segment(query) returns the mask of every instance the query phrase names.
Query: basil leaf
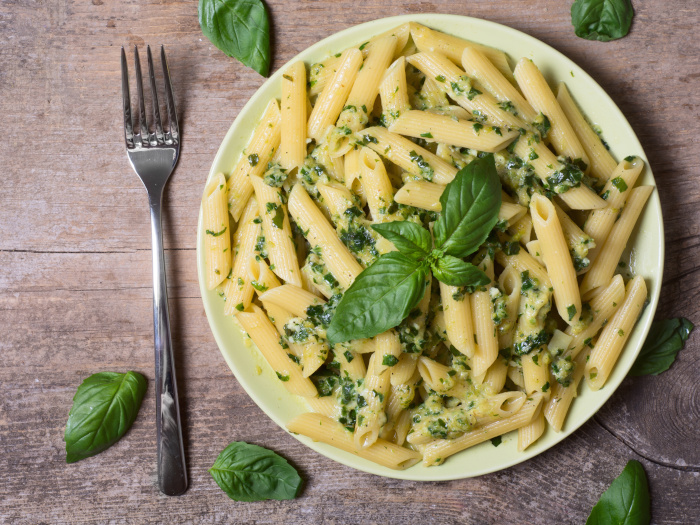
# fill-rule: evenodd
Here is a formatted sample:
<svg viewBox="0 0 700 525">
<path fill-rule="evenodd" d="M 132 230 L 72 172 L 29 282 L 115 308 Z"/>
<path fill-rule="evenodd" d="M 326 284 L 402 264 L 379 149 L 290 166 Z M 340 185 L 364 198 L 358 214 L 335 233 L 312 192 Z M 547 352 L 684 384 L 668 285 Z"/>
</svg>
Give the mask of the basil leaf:
<svg viewBox="0 0 700 525">
<path fill-rule="evenodd" d="M 199 22 L 203 33 L 214 45 L 228 56 L 232 56 L 247 66 L 252 68 L 263 76 L 267 76 L 269 72 L 271 59 L 270 38 L 270 25 L 268 13 L 262 0 L 199 0 Z"/>
<path fill-rule="evenodd" d="M 443 210 L 435 223 L 433 231 L 436 247 L 449 255 L 462 258 L 474 252 L 484 242 L 497 221 L 501 203 L 501 185 L 496 169 L 493 155 L 489 154 L 473 161 L 457 173 L 455 179 L 447 185 L 440 198 Z"/>
<path fill-rule="evenodd" d="M 440 281 L 451 286 L 464 286 L 468 285 L 475 286 L 484 286 L 489 284 L 492 280 L 481 270 L 472 264 L 452 256 L 444 255 L 431 264 L 431 268 L 435 277 Z"/>
<path fill-rule="evenodd" d="M 670 319 L 655 321 L 652 325 L 646 340 L 630 372 L 631 376 L 657 375 L 669 369 L 675 360 L 678 352 L 682 349 L 694 326 L 690 321 L 684 318 Z"/>
<path fill-rule="evenodd" d="M 219 455 L 209 472 L 220 487 L 233 500 L 247 502 L 269 500 L 286 500 L 293 499 L 298 495 L 302 481 L 296 470 L 283 458 L 277 454 L 262 447 L 242 442 L 231 442 Z"/>
<path fill-rule="evenodd" d="M 428 256 L 431 250 L 432 244 L 431 233 L 418 224 L 406 221 L 397 221 L 393 222 L 372 225 L 372 228 L 385 238 L 392 242 L 399 252 L 414 259 L 418 259 Z"/>
<path fill-rule="evenodd" d="M 383 255 L 359 275 L 343 296 L 337 308 L 327 332 L 328 343 L 334 344 L 350 340 L 372 337 L 397 326 L 417 304 L 423 296 L 426 286 L 427 269 L 418 262 L 398 252 L 391 252 Z"/>
<path fill-rule="evenodd" d="M 572 25 L 574 26 L 576 36 L 590 40 L 608 41 L 622 38 L 628 34 L 634 13 L 630 0 L 575 0 L 571 8 Z"/>
<path fill-rule="evenodd" d="M 613 481 L 611 485 L 603 494 L 592 510 L 585 525 L 645 525 L 650 523 L 650 503 L 648 485 L 646 475 L 642 466 L 638 461 L 632 460 L 627 463 L 621 474 Z"/>
<path fill-rule="evenodd" d="M 147 387 L 147 380 L 140 374 L 130 371 L 126 373 L 103 372 L 91 375 L 79 386 L 75 395 L 66 426 L 64 439 L 66 443 L 67 463 L 73 463 L 99 453 L 108 448 L 120 439 L 131 426 L 136 418 Z"/>
</svg>

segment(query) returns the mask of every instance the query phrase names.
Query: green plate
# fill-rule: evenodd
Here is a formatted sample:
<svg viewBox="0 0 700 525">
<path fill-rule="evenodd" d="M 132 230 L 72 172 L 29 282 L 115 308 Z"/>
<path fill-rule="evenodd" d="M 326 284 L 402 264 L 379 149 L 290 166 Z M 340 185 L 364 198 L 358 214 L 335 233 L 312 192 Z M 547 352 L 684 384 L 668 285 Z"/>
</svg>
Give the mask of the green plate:
<svg viewBox="0 0 700 525">
<path fill-rule="evenodd" d="M 331 36 L 308 48 L 271 76 L 245 105 L 227 133 L 214 160 L 209 177 L 219 172 L 231 173 L 267 103 L 273 97 L 280 98 L 282 73 L 290 63 L 302 60 L 309 65 L 353 45 L 358 45 L 376 35 L 406 22 L 415 21 L 431 28 L 504 50 L 513 61 L 525 56 L 534 60 L 552 86 L 563 80 L 590 120 L 601 128 L 615 158 L 637 155 L 646 160 L 643 150 L 630 125 L 619 109 L 599 85 L 576 64 L 554 49 L 534 38 L 508 27 L 480 19 L 442 14 L 419 14 L 380 19 L 350 28 Z M 583 385 L 579 397 L 573 402 L 563 430 L 557 434 L 549 427 L 539 440 L 523 452 L 517 452 L 517 432 L 505 435 L 498 449 L 486 442 L 448 458 L 444 465 L 426 468 L 420 464 L 403 471 L 395 471 L 302 436 L 294 437 L 321 454 L 348 466 L 377 475 L 401 479 L 433 481 L 467 478 L 504 469 L 540 454 L 565 438 L 595 414 L 614 392 L 627 374 L 640 350 L 656 311 L 662 279 L 664 255 L 664 238 L 661 208 L 658 193 L 653 192 L 634 232 L 625 255 L 633 272 L 645 278 L 649 291 L 649 303 L 631 335 L 625 349 L 605 386 L 595 393 Z M 214 292 L 205 287 L 203 242 L 200 210 L 197 241 L 197 257 L 200 288 L 208 321 L 221 352 L 238 381 L 263 411 L 283 429 L 287 421 L 308 410 L 301 398 L 289 394 L 255 347 L 244 341 L 240 330 L 232 319 L 223 315 L 224 301 Z M 639 178 L 642 185 L 656 184 L 648 166 Z"/>
</svg>

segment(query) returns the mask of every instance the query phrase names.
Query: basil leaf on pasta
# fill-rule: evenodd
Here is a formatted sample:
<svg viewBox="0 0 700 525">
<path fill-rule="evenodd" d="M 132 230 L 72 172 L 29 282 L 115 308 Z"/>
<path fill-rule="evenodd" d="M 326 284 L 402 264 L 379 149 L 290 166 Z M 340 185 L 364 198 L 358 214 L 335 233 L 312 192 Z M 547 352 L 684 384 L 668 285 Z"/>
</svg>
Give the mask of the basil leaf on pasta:
<svg viewBox="0 0 700 525">
<path fill-rule="evenodd" d="M 383 255 L 357 277 L 351 286 L 345 293 L 337 308 L 327 332 L 327 339 L 331 345 L 350 340 L 372 337 L 397 326 L 419 302 L 425 292 L 427 269 L 424 265 L 398 252 L 391 252 Z"/>
<path fill-rule="evenodd" d="M 576 36 L 590 40 L 608 41 L 622 38 L 628 34 L 634 13 L 630 0 L 575 0 L 571 8 L 572 25 L 574 26 Z"/>
<path fill-rule="evenodd" d="M 462 258 L 471 254 L 485 241 L 497 221 L 501 203 L 501 185 L 496 169 L 493 155 L 489 154 L 473 161 L 457 173 L 455 179 L 447 185 L 440 198 L 442 211 L 433 228 L 436 248 L 449 255 Z"/>
<path fill-rule="evenodd" d="M 199 22 L 203 33 L 214 45 L 228 56 L 234 57 L 263 76 L 268 76 L 271 62 L 270 31 L 269 17 L 265 6 L 262 0 L 199 0 Z"/>
<path fill-rule="evenodd" d="M 298 494 L 302 484 L 302 480 L 297 471 L 283 458 L 274 452 L 259 446 L 241 442 L 231 442 L 219 455 L 209 472 L 220 487 L 232 500 L 250 502 L 268 500 L 285 500 L 294 499 Z"/>
<path fill-rule="evenodd" d="M 434 276 L 440 281 L 451 286 L 486 286 L 492 281 L 482 270 L 472 264 L 448 255 L 445 255 L 435 261 L 431 266 Z"/>
<path fill-rule="evenodd" d="M 91 375 L 82 382 L 74 396 L 65 431 L 66 455 L 66 463 L 72 463 L 95 455 L 110 447 L 122 437 L 131 426 L 136 418 L 147 388 L 147 381 L 143 375 L 130 371 L 126 373 L 103 372 Z"/>
<path fill-rule="evenodd" d="M 593 508 L 587 520 L 585 525 L 604 525 L 625 524 L 646 525 L 650 523 L 650 502 L 647 478 L 641 463 L 635 460 L 630 460 L 621 473 L 612 483 L 610 487 L 604 492 L 598 502 Z"/>
<path fill-rule="evenodd" d="M 407 256 L 417 260 L 422 258 L 428 256 L 432 246 L 431 233 L 421 226 L 415 223 L 406 221 L 396 221 L 392 222 L 372 225 L 372 228 L 385 238 L 392 242 L 399 252 Z"/>
</svg>

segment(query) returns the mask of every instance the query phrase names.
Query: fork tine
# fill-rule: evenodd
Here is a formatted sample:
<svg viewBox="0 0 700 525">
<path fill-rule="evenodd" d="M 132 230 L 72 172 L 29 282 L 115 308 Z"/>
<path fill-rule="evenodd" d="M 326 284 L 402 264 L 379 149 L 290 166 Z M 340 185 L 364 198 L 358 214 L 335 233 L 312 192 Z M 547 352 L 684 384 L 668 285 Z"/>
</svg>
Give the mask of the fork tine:
<svg viewBox="0 0 700 525">
<path fill-rule="evenodd" d="M 161 122 L 155 77 L 151 51 L 149 46 L 147 46 L 147 53 L 149 73 L 152 94 L 153 102 L 153 108 L 156 131 L 156 137 L 159 144 L 164 144 L 164 140 L 162 122 Z"/>
<path fill-rule="evenodd" d="M 143 88 L 142 75 L 138 50 L 136 44 L 134 47 L 134 56 L 136 77 L 139 109 L 139 123 L 141 139 L 142 143 L 148 144 L 150 143 L 148 125 L 146 118 L 145 106 L 143 92 Z"/>
<path fill-rule="evenodd" d="M 133 126 L 131 110 L 127 63 L 124 49 L 122 46 L 121 51 L 121 64 L 122 86 L 124 121 L 125 140 L 127 148 L 133 148 L 134 146 Z"/>
<path fill-rule="evenodd" d="M 165 88 L 166 107 L 167 109 L 168 117 L 170 128 L 170 134 L 174 142 L 178 142 L 179 138 L 179 129 L 175 104 L 173 95 L 169 69 L 164 49 L 164 46 L 161 45 L 161 58 Z"/>
</svg>

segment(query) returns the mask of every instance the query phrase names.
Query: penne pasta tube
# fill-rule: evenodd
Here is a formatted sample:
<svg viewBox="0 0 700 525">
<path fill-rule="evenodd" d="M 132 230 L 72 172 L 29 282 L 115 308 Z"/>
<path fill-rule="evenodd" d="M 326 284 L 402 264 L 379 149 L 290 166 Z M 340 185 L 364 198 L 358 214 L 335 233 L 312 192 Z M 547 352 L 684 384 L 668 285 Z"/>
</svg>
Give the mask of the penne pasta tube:
<svg viewBox="0 0 700 525">
<path fill-rule="evenodd" d="M 602 180 L 608 180 L 615 169 L 617 164 L 612 156 L 601 140 L 600 136 L 596 133 L 582 114 L 570 95 L 564 83 L 559 83 L 557 94 L 557 101 L 563 112 L 566 118 L 572 127 L 582 146 L 590 162 L 590 173 L 595 177 Z"/>
<path fill-rule="evenodd" d="M 320 414 L 307 413 L 299 415 L 287 424 L 287 429 L 291 432 L 304 435 L 314 440 L 326 443 L 392 469 L 401 470 L 409 467 L 420 461 L 421 455 L 417 452 L 393 443 L 379 439 L 372 445 L 366 448 L 359 449 L 355 447 L 353 436 L 342 424 Z"/>
<path fill-rule="evenodd" d="M 307 110 L 306 79 L 306 69 L 304 63 L 299 61 L 288 68 L 283 75 L 282 83 L 281 118 L 280 163 L 284 169 L 289 171 L 302 165 L 306 156 L 306 130 Z"/>
<path fill-rule="evenodd" d="M 502 131 L 498 128 L 486 127 L 478 123 L 467 121 L 455 120 L 450 117 L 421 111 L 412 110 L 404 112 L 388 127 L 391 132 L 416 138 L 423 138 L 429 142 L 438 142 L 456 146 L 470 148 L 486 152 L 497 152 L 504 148 L 518 136 L 518 131 Z"/>
<path fill-rule="evenodd" d="M 494 307 L 488 285 L 484 290 L 475 290 L 470 297 L 476 343 L 475 352 L 471 361 L 472 372 L 474 376 L 479 376 L 487 372 L 498 357 L 498 338 L 497 329 L 493 319 L 494 313 Z M 493 260 L 488 256 L 484 259 L 483 268 L 486 274 L 492 279 L 494 278 Z"/>
<path fill-rule="evenodd" d="M 453 440 L 438 439 L 426 446 L 423 455 L 423 465 L 430 466 L 441 464 L 449 456 L 475 445 L 517 429 L 530 423 L 535 416 L 542 402 L 542 397 L 536 394 L 524 401 L 520 409 L 513 415 L 507 418 L 491 422 L 481 427 L 478 427 L 458 438 Z"/>
<path fill-rule="evenodd" d="M 440 197 L 445 189 L 445 185 L 437 184 L 426 181 L 409 181 L 395 193 L 394 200 L 399 203 L 431 211 L 441 211 Z"/>
<path fill-rule="evenodd" d="M 523 57 L 515 67 L 514 75 L 521 90 L 534 109 L 548 118 L 551 124 L 551 128 L 548 137 L 557 153 L 573 160 L 579 159 L 589 167 L 590 161 L 577 136 L 544 77 L 532 60 Z"/>
<path fill-rule="evenodd" d="M 622 213 L 611 229 L 610 233 L 594 262 L 592 263 L 581 284 L 581 294 L 586 300 L 596 288 L 606 285 L 612 278 L 618 263 L 638 218 L 641 213 L 648 198 L 653 190 L 653 186 L 641 186 L 630 191 L 628 200 Z"/>
<path fill-rule="evenodd" d="M 349 288 L 355 278 L 363 269 L 337 236 L 333 228 L 313 202 L 302 186 L 298 184 L 292 188 L 288 203 L 289 211 L 297 224 L 304 233 L 306 238 L 313 247 L 319 246 L 325 262 L 333 275 L 344 289 Z"/>
<path fill-rule="evenodd" d="M 554 289 L 553 293 L 558 312 L 562 319 L 571 325 L 576 324 L 581 316 L 581 302 L 576 275 L 573 264 L 556 211 L 552 202 L 544 196 L 536 194 L 531 199 L 530 208 L 533 224 L 539 240 L 543 258 Z"/>
<path fill-rule="evenodd" d="M 572 376 L 568 385 L 563 385 L 557 382 L 553 382 L 550 399 L 546 402 L 543 411 L 545 418 L 556 432 L 562 431 L 566 416 L 573 400 L 576 396 L 578 386 L 583 376 L 586 361 L 589 356 L 589 352 L 581 352 L 574 361 L 574 370 Z"/>
<path fill-rule="evenodd" d="M 383 119 L 386 124 L 390 124 L 405 111 L 410 110 L 405 70 L 406 66 L 406 62 L 404 57 L 399 57 L 389 68 L 386 72 L 379 86 L 379 92 L 383 113 Z"/>
<path fill-rule="evenodd" d="M 484 93 L 476 88 L 466 74 L 443 55 L 437 52 L 427 51 L 408 56 L 407 61 L 422 72 L 426 77 L 436 79 L 442 88 L 448 96 L 469 112 L 478 120 L 493 126 L 501 126 L 513 129 L 528 129 L 529 125 L 511 113 L 502 109 L 497 100 L 488 93 Z"/>
<path fill-rule="evenodd" d="M 499 102 L 502 108 L 505 108 L 529 123 L 533 123 L 536 119 L 538 114 L 506 76 L 502 74 L 488 58 L 478 49 L 472 46 L 466 46 L 462 54 L 461 63 L 467 74 L 492 94 Z M 510 79 L 514 78 L 511 73 Z"/>
<path fill-rule="evenodd" d="M 342 53 L 337 69 L 332 78 L 324 87 L 318 98 L 308 119 L 308 136 L 319 142 L 330 126 L 334 125 L 340 114 L 352 87 L 358 71 L 362 62 L 362 53 L 353 47 Z"/>
<path fill-rule="evenodd" d="M 394 192 L 382 160 L 377 153 L 368 148 L 361 148 L 360 153 L 360 162 L 361 182 L 373 222 L 378 223 L 385 222 L 388 218 L 390 214 L 389 209 L 394 200 Z"/>
<path fill-rule="evenodd" d="M 643 277 L 637 276 L 627 283 L 625 293 L 625 300 L 602 331 L 590 355 L 590 360 L 586 363 L 585 372 L 585 379 L 588 386 L 593 390 L 598 390 L 604 385 L 610 375 L 625 344 L 642 310 L 647 299 L 647 288 Z"/>
<path fill-rule="evenodd" d="M 282 201 L 280 192 L 275 188 L 268 186 L 260 177 L 250 177 L 259 207 L 259 213 L 262 221 L 265 249 L 271 264 L 271 269 L 282 279 L 286 282 L 300 287 L 302 283 L 299 266 L 286 207 Z"/>
<path fill-rule="evenodd" d="M 361 135 L 367 146 L 383 157 L 415 176 L 423 179 L 441 184 L 447 184 L 456 177 L 457 169 L 432 153 L 398 134 L 392 133 L 381 127 L 373 127 L 362 130 Z"/>
<path fill-rule="evenodd" d="M 596 259 L 626 202 L 628 197 L 638 178 L 645 163 L 638 156 L 631 159 L 625 159 L 616 167 L 602 191 L 607 204 L 604 208 L 592 211 L 584 224 L 584 232 L 595 240 L 596 245 L 589 250 L 588 257 L 591 262 Z"/>
<path fill-rule="evenodd" d="M 253 187 L 248 177 L 253 176 L 260 177 L 267 168 L 268 163 L 272 158 L 280 143 L 281 133 L 281 115 L 277 101 L 274 99 L 269 102 L 261 120 L 257 126 L 252 137 L 235 168 L 228 179 L 228 200 L 229 212 L 237 222 L 253 192 Z"/>
<path fill-rule="evenodd" d="M 317 397 L 317 389 L 308 378 L 303 377 L 301 369 L 287 354 L 280 344 L 278 332 L 261 309 L 253 304 L 251 312 L 240 312 L 235 316 L 243 328 L 251 338 L 284 385 L 291 393 L 307 397 Z"/>
<path fill-rule="evenodd" d="M 508 62 L 507 56 L 503 51 L 499 50 L 433 30 L 419 24 L 414 24 L 411 28 L 411 35 L 417 47 L 421 51 L 438 51 L 442 53 L 455 63 L 459 65 L 462 61 L 462 57 L 466 48 L 472 48 L 477 50 L 489 60 L 508 81 L 514 82 L 513 75 Z"/>
<path fill-rule="evenodd" d="M 256 260 L 248 254 L 253 254 L 257 243 L 262 231 L 260 221 L 257 201 L 253 195 L 249 200 L 243 212 L 233 239 L 233 263 L 230 275 L 227 279 L 224 293 L 226 300 L 224 310 L 224 315 L 230 315 L 244 310 L 249 306 L 254 294 L 254 290 L 249 276 L 251 262 Z"/>
<path fill-rule="evenodd" d="M 561 180 L 567 169 L 547 147 L 541 140 L 537 140 L 533 135 L 529 134 L 519 138 L 513 149 L 516 155 L 533 166 L 535 173 L 542 181 L 546 187 L 554 185 L 556 191 L 557 181 Z M 594 209 L 603 208 L 607 205 L 604 200 L 583 184 L 572 187 L 565 186 L 563 192 L 556 195 L 572 209 Z"/>
<path fill-rule="evenodd" d="M 470 295 L 457 287 L 450 286 L 440 281 L 440 295 L 442 299 L 445 327 L 449 342 L 460 352 L 468 357 L 473 357 L 476 349 L 473 321 L 472 317 Z"/>
<path fill-rule="evenodd" d="M 358 409 L 354 439 L 355 449 L 366 449 L 375 443 L 378 439 L 380 428 L 384 422 L 384 411 L 390 389 L 390 374 L 382 364 L 383 351 L 379 348 L 385 345 L 393 345 L 393 341 L 388 340 L 377 343 L 378 349 L 371 357 L 367 369 L 362 395 L 367 403 Z"/>
<path fill-rule="evenodd" d="M 215 288 L 226 278 L 232 266 L 231 237 L 227 199 L 226 180 L 224 174 L 220 173 L 215 175 L 206 187 L 202 201 L 202 220 L 205 233 L 204 238 L 207 288 L 210 290 Z"/>
</svg>

